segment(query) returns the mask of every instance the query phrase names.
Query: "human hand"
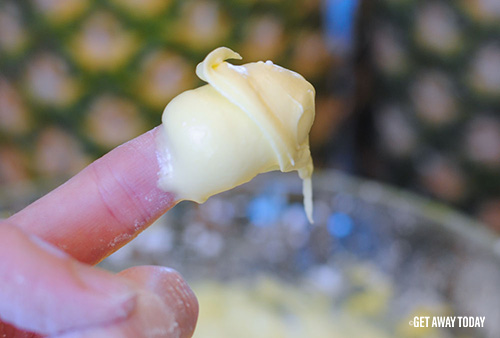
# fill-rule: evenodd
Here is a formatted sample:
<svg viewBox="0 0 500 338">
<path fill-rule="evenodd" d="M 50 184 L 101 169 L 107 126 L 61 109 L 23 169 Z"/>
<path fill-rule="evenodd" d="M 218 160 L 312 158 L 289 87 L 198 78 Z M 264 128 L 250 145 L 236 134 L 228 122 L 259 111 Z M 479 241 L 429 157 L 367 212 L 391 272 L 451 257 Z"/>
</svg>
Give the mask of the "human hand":
<svg viewBox="0 0 500 338">
<path fill-rule="evenodd" d="M 156 187 L 158 169 L 155 141 L 155 129 L 115 149 L 86 168 L 66 183 L 0 224 L 0 321 L 0 337 L 35 337 L 41 335 L 68 337 L 190 337 L 194 329 L 198 312 L 198 304 L 194 295 L 178 273 L 167 268 L 148 266 L 130 268 L 115 275 L 90 266 L 97 263 L 124 245 L 175 204 L 173 195 L 162 191 Z"/>
</svg>

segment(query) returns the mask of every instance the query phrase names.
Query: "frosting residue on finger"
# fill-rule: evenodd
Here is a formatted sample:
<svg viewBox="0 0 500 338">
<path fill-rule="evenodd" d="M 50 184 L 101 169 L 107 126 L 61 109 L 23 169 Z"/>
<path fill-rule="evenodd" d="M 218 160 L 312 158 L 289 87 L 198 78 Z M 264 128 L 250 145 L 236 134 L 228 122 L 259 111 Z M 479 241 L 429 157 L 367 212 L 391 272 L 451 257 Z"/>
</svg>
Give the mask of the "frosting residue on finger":
<svg viewBox="0 0 500 338">
<path fill-rule="evenodd" d="M 315 91 L 312 85 L 299 74 L 274 64 L 270 61 L 235 65 L 228 63 L 226 59 L 241 59 L 240 55 L 226 47 L 220 47 L 211 52 L 196 68 L 196 74 L 209 84 L 182 93 L 173 99 L 165 108 L 162 118 L 163 127 L 158 136 L 160 166 L 159 183 L 160 188 L 175 193 L 180 200 L 191 200 L 202 203 L 210 196 L 247 182 L 260 173 L 276 170 L 287 172 L 297 170 L 303 182 L 304 205 L 308 219 L 312 223 L 312 187 L 311 180 L 313 165 L 309 147 L 309 132 L 314 119 L 315 110 L 314 101 Z"/>
</svg>

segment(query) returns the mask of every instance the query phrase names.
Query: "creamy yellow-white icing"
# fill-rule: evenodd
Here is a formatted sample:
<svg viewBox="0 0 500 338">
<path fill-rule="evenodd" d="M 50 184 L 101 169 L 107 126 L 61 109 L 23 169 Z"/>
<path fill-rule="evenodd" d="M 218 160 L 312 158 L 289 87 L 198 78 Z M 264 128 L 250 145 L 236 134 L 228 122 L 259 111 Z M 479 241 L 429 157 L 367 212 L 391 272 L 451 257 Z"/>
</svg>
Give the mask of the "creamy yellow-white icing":
<svg viewBox="0 0 500 338">
<path fill-rule="evenodd" d="M 179 200 L 191 200 L 201 203 L 213 195 L 249 181 L 258 174 L 273 170 L 290 171 L 297 170 L 303 182 L 304 205 L 308 219 L 312 222 L 312 189 L 311 178 L 313 167 L 309 146 L 309 132 L 315 116 L 314 98 L 315 92 L 313 86 L 300 75 L 274 64 L 270 61 L 250 63 L 239 66 L 228 63 L 226 59 L 241 59 L 240 55 L 226 47 L 214 49 L 196 68 L 196 75 L 209 84 L 182 93 L 173 99 L 165 108 L 162 118 L 163 127 L 158 136 L 158 151 L 160 164 L 159 185 L 162 189 L 174 193 Z"/>
</svg>

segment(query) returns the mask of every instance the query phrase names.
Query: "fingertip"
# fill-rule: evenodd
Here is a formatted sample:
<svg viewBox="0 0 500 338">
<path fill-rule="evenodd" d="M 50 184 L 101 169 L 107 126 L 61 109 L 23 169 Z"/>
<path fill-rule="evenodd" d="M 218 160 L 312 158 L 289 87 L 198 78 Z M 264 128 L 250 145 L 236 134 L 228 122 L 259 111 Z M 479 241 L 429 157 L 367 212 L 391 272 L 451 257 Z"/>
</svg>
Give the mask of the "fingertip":
<svg viewBox="0 0 500 338">
<path fill-rule="evenodd" d="M 199 310 L 199 305 L 196 297 L 194 293 L 182 276 L 176 271 L 169 268 L 157 266 L 140 266 L 127 269 L 118 274 L 138 284 L 140 287 L 152 292 L 159 297 L 162 302 L 170 309 L 174 316 L 180 332 L 180 337 L 191 337 L 195 329 Z"/>
</svg>

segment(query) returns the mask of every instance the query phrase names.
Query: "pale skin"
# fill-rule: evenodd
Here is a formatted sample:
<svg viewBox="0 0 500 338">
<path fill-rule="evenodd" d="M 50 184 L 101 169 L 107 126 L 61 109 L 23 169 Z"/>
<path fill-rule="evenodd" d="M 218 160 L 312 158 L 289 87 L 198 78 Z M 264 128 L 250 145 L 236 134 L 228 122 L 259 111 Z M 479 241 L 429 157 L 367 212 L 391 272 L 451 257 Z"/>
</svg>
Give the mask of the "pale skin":
<svg viewBox="0 0 500 338">
<path fill-rule="evenodd" d="M 157 188 L 158 170 L 154 129 L 115 149 L 83 170 L 69 181 L 19 212 L 0 223 L 0 337 L 34 337 L 46 335 L 68 337 L 191 337 L 198 314 L 198 303 L 193 293 L 177 272 L 164 267 L 146 266 L 130 268 L 115 275 L 92 266 L 126 244 L 176 203 L 174 196 Z"/>
</svg>

